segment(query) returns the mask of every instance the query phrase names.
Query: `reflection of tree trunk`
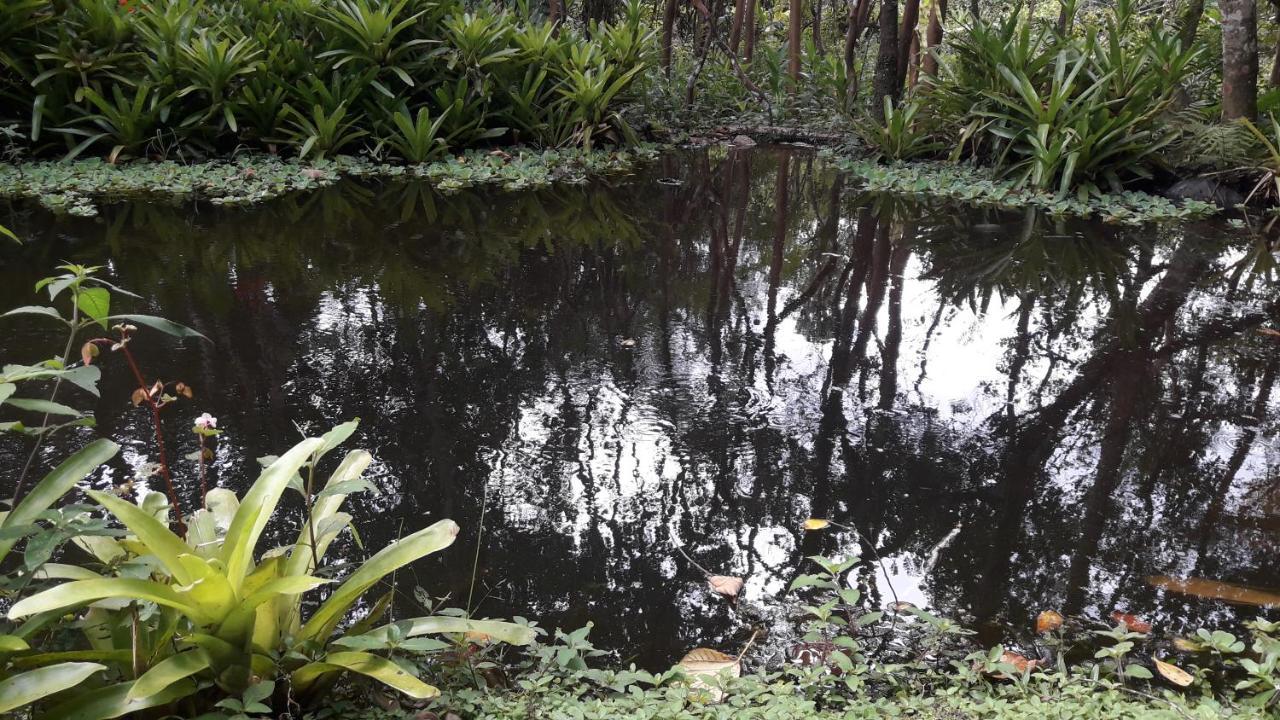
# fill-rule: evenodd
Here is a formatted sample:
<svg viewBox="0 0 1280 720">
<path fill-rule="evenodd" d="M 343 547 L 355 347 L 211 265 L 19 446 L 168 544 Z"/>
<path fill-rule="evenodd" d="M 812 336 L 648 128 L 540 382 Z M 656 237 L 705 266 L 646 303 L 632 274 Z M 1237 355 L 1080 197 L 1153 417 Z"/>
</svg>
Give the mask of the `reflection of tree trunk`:
<svg viewBox="0 0 1280 720">
<path fill-rule="evenodd" d="M 778 320 L 777 307 L 778 294 L 781 282 L 790 209 L 790 155 L 784 151 L 780 158 L 775 188 L 774 231 L 770 262 L 769 281 L 767 297 L 767 315 L 764 336 L 764 355 L 767 381 L 771 382 L 774 365 L 773 356 L 774 342 Z"/>
<path fill-rule="evenodd" d="M 1011 571 L 1011 557 L 1007 547 L 1020 536 L 1026 508 L 1044 464 L 1056 445 L 1056 438 L 1068 416 L 1085 401 L 1112 372 L 1117 361 L 1141 350 L 1149 362 L 1154 336 L 1185 302 L 1192 288 L 1208 267 L 1207 259 L 1191 241 L 1183 241 L 1175 250 L 1167 263 L 1164 275 L 1136 309 L 1112 311 L 1107 328 L 1100 334 L 1096 350 L 1079 368 L 1074 379 L 1050 402 L 1028 416 L 1009 441 L 1003 453 L 1000 487 L 1003 495 L 988 537 L 998 538 L 986 560 L 977 570 L 982 586 L 976 590 L 974 612 L 979 622 L 989 620 L 998 612 Z M 1134 330 L 1126 334 L 1118 326 L 1128 322 Z M 1109 446 L 1124 451 L 1114 437 Z M 1126 295 L 1129 302 L 1136 302 L 1137 292 Z M 1115 432 L 1122 430 L 1117 416 Z M 1127 334 L 1131 340 L 1119 340 Z"/>
<path fill-rule="evenodd" d="M 851 362 L 861 370 L 865 370 L 866 350 L 875 327 L 880 308 L 883 302 L 889 275 L 889 264 L 891 257 L 891 232 L 892 224 L 890 213 L 885 213 L 880 219 L 876 236 L 876 242 L 869 275 L 867 281 L 867 302 L 859 320 L 858 331 L 851 352 Z M 860 373 L 860 390 L 865 380 L 865 373 Z"/>
<path fill-rule="evenodd" d="M 1081 536 L 1073 552 L 1068 574 L 1067 595 L 1064 611 L 1071 615 L 1081 611 L 1089 582 L 1090 563 L 1097 552 L 1111 506 L 1112 495 L 1119 484 L 1123 459 L 1132 431 L 1134 417 L 1140 403 L 1143 383 L 1150 368 L 1149 354 L 1142 350 L 1122 351 L 1112 366 L 1111 381 L 1111 409 L 1101 441 L 1096 479 L 1084 499 L 1085 512 L 1081 526 Z"/>
<path fill-rule="evenodd" d="M 874 253 L 874 246 L 878 218 L 869 208 L 862 208 L 859 214 L 854 246 L 850 264 L 850 274 L 844 307 L 841 312 L 833 346 L 829 387 L 844 389 L 852 379 L 853 337 L 862 288 Z"/>
<path fill-rule="evenodd" d="M 916 222 L 906 222 L 903 227 L 902 236 L 894 248 L 889 268 L 890 284 L 888 304 L 888 321 L 882 357 L 879 407 L 884 411 L 892 408 L 896 399 L 898 380 L 898 362 L 902 338 L 902 299 L 905 281 L 904 271 L 911 254 L 911 242 L 915 239 L 916 229 Z"/>
<path fill-rule="evenodd" d="M 1029 325 L 1031 314 L 1035 304 L 1035 298 L 1033 294 L 1027 293 L 1022 296 L 1019 311 L 1013 355 L 1010 363 L 1009 378 L 1006 395 L 1006 414 L 1012 420 L 1015 415 L 1015 401 L 1017 388 L 1021 380 L 1022 372 L 1030 353 L 1031 335 L 1029 331 Z"/>
<path fill-rule="evenodd" d="M 1280 357 L 1273 353 L 1265 368 L 1257 393 L 1250 417 L 1241 421 L 1242 431 L 1223 473 L 1218 483 L 1205 515 L 1200 524 L 1201 543 L 1197 563 L 1201 562 L 1205 559 L 1208 545 L 1224 510 L 1227 497 L 1236 476 L 1252 448 L 1259 432 L 1259 427 L 1266 416 L 1271 394 L 1280 368 Z"/>
</svg>

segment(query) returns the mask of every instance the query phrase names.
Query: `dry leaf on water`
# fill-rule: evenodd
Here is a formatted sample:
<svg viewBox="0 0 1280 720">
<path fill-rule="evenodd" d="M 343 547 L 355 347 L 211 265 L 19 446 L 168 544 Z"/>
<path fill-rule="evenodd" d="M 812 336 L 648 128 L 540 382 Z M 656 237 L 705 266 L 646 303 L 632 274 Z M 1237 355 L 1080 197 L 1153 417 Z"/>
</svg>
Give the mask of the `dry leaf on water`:
<svg viewBox="0 0 1280 720">
<path fill-rule="evenodd" d="M 1194 678 L 1191 674 L 1176 666 L 1153 657 L 1153 660 L 1160 675 L 1170 682 L 1180 687 L 1188 687 L 1194 682 Z"/>
<path fill-rule="evenodd" d="M 1187 638 L 1179 637 L 1175 637 L 1172 642 L 1176 649 L 1183 652 L 1199 652 L 1204 648 L 1201 644 Z"/>
<path fill-rule="evenodd" d="M 1151 624 L 1144 621 L 1135 615 L 1121 612 L 1117 610 L 1111 614 L 1111 619 L 1118 624 L 1124 626 L 1130 632 L 1146 634 L 1151 632 L 1152 628 Z"/>
<path fill-rule="evenodd" d="M 713 575 L 708 577 L 708 586 L 715 592 L 730 598 L 736 597 L 740 592 L 744 584 L 743 578 L 738 577 Z"/>
<path fill-rule="evenodd" d="M 741 665 L 738 659 L 715 650 L 706 648 L 698 648 L 691 651 L 682 658 L 678 665 L 691 679 L 691 687 L 706 691 L 713 702 L 718 702 L 723 698 L 724 692 L 714 684 L 714 680 L 722 671 L 733 677 L 741 677 Z"/>
<path fill-rule="evenodd" d="M 1164 576 L 1147 577 L 1148 583 L 1156 587 L 1175 592 L 1203 598 L 1220 600 L 1231 603 L 1266 607 L 1271 606 L 1280 606 L 1280 594 L 1219 581 L 1200 578 L 1175 578 Z"/>
<path fill-rule="evenodd" d="M 1050 610 L 1040 612 L 1036 620 L 1036 631 L 1040 634 L 1046 634 L 1054 631 L 1060 628 L 1064 622 L 1063 616 L 1058 612 Z"/>
<path fill-rule="evenodd" d="M 1006 651 L 1001 654 L 999 662 L 1005 664 L 1012 666 L 1019 675 L 1023 675 L 1039 666 L 1039 661 L 1029 659 L 1017 653 Z M 1008 674 L 1001 672 L 991 673 L 991 677 L 1002 680 L 1009 679 Z"/>
<path fill-rule="evenodd" d="M 830 520 L 818 519 L 811 518 L 804 521 L 803 527 L 807 531 L 813 531 L 822 530 L 830 526 Z"/>
</svg>

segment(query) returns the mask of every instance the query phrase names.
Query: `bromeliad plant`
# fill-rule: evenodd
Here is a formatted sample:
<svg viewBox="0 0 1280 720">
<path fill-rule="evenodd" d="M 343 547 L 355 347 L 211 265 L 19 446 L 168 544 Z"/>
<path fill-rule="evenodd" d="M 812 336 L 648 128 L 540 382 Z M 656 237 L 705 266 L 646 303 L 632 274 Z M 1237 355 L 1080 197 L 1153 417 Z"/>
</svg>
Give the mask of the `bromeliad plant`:
<svg viewBox="0 0 1280 720">
<path fill-rule="evenodd" d="M 148 708 L 170 707 L 206 711 L 225 698 L 242 698 L 254 683 L 274 681 L 277 694 L 304 705 L 315 702 L 344 672 L 367 676 L 415 698 L 430 698 L 439 692 L 376 651 L 424 634 L 479 632 L 506 643 L 527 644 L 534 630 L 510 623 L 441 616 L 417 618 L 374 627 L 388 602 L 384 600 L 345 633 L 336 632 L 361 597 L 395 570 L 452 544 L 459 526 L 444 519 L 375 553 L 341 582 L 326 580 L 320 564 L 330 544 L 352 521 L 340 508 L 347 495 L 368 487 L 361 477 L 372 457 L 361 449 L 347 454 L 317 493 L 314 486 L 317 464 L 355 431 L 356 422 L 348 422 L 320 437 L 308 438 L 268 465 L 242 500 L 226 489 L 210 490 L 204 507 L 187 517 L 185 538 L 168 529 L 168 507 L 151 502 L 132 503 L 110 493 L 88 491 L 89 496 L 128 530 L 124 538 L 97 537 L 83 544 L 105 567 L 103 575 L 75 567 L 64 574 L 69 581 L 18 601 L 8 612 L 9 619 L 31 623 L 76 610 L 91 650 L 29 654 L 19 634 L 0 638 L 0 647 L 19 649 L 9 655 L 9 677 L 0 682 L 0 708 L 10 709 L 41 700 L 48 708 L 42 717 L 105 720 Z M 310 509 L 296 542 L 256 555 L 258 542 L 286 489 L 301 489 Z M 331 587 L 322 599 L 304 602 L 308 592 Z M 41 684 L 54 675 L 77 684 Z M 102 682 L 78 684 L 91 675 Z"/>
</svg>

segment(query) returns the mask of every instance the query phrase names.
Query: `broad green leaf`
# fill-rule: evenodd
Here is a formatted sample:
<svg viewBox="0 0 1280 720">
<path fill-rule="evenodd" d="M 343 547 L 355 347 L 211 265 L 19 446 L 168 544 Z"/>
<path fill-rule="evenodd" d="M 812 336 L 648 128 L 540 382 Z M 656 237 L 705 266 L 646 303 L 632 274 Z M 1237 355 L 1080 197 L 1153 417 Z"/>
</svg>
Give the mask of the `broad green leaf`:
<svg viewBox="0 0 1280 720">
<path fill-rule="evenodd" d="M 98 439 L 78 451 L 43 478 L 5 518 L 0 527 L 7 527 L 29 523 L 50 507 L 90 473 L 117 453 L 119 448 L 117 444 L 105 439 Z M 17 540 L 2 540 L 0 544 L 0 560 L 4 559 Z"/>
<path fill-rule="evenodd" d="M 269 581 L 242 602 L 242 607 L 249 609 L 282 595 L 297 595 L 333 581 L 321 578 L 309 576 L 288 576 L 274 579 Z"/>
<path fill-rule="evenodd" d="M 99 579 L 103 577 L 89 569 L 74 565 L 54 563 L 44 563 L 34 574 L 34 579 L 47 580 L 76 580 Z"/>
<path fill-rule="evenodd" d="M 108 326 L 108 320 L 110 308 L 110 292 L 105 288 L 101 287 L 81 288 L 75 296 L 80 311 L 89 318 L 95 321 L 105 330 Z"/>
<path fill-rule="evenodd" d="M 43 306 L 22 306 L 3 313 L 0 317 L 6 317 L 18 315 L 37 315 L 51 317 L 60 321 L 66 322 L 62 316 L 54 308 Z"/>
<path fill-rule="evenodd" d="M 280 497 L 290 480 L 323 442 L 320 438 L 310 438 L 298 444 L 264 470 L 242 501 L 232 521 L 223 543 L 222 559 L 226 570 L 226 575 L 234 587 L 239 588 L 249 570 L 257 541 L 275 509 Z"/>
<path fill-rule="evenodd" d="M 196 692 L 199 686 L 193 680 L 187 679 L 171 685 L 160 693 L 143 698 L 129 699 L 127 695 L 134 682 L 121 683 L 90 691 L 63 704 L 53 707 L 41 718 L 51 720 L 108 720 L 150 708 L 167 705 Z"/>
<path fill-rule="evenodd" d="M 365 675 L 416 699 L 428 699 L 439 695 L 438 689 L 421 681 L 394 663 L 384 658 L 364 652 L 352 651 L 344 651 L 326 654 L 323 662 L 311 663 L 300 668 L 292 674 L 294 685 L 304 690 L 323 675 L 334 672 L 349 671 Z"/>
<path fill-rule="evenodd" d="M 132 684 L 126 696 L 130 701 L 154 695 L 163 691 L 173 684 L 209 668 L 211 663 L 209 656 L 202 649 L 196 648 L 169 657 L 149 669 Z"/>
<path fill-rule="evenodd" d="M 122 314 L 107 317 L 106 320 L 140 324 L 181 339 L 196 338 L 208 341 L 207 337 L 195 330 L 175 322 L 155 316 L 134 314 Z"/>
<path fill-rule="evenodd" d="M 136 505 L 111 494 L 91 490 L 86 493 L 110 512 L 133 533 L 149 552 L 157 557 L 178 583 L 185 585 L 193 583 L 197 578 L 191 574 L 179 559 L 183 555 L 192 553 L 192 549 L 182 540 L 152 515 Z"/>
<path fill-rule="evenodd" d="M 70 662 L 43 667 L 10 677 L 0 682 L 0 713 L 6 713 L 26 706 L 45 697 L 79 685 L 94 674 L 107 669 L 105 665 L 83 662 Z"/>
<path fill-rule="evenodd" d="M 490 620 L 475 620 L 461 617 L 431 616 L 403 620 L 370 631 L 358 637 L 370 638 L 383 643 L 389 642 L 393 627 L 402 632 L 402 637 L 409 638 L 429 634 L 452 633 L 482 633 L 502 642 L 514 645 L 526 645 L 533 641 L 535 632 L 533 628 L 509 622 Z"/>
<path fill-rule="evenodd" d="M 63 404 L 41 399 L 19 398 L 9 398 L 6 403 L 21 410 L 33 412 L 74 417 L 79 417 L 84 413 L 80 411 Z"/>
<path fill-rule="evenodd" d="M 153 581 L 118 578 L 73 581 L 44 591 L 23 599 L 10 608 L 7 616 L 13 620 L 47 611 L 81 606 L 106 598 L 118 598 L 143 600 L 174 608 L 186 614 L 199 624 L 209 620 L 197 607 L 186 601 L 168 586 Z"/>
<path fill-rule="evenodd" d="M 18 652 L 30 649 L 29 644 L 23 639 L 14 635 L 0 635 L 0 652 Z"/>
<path fill-rule="evenodd" d="M 391 544 L 368 559 L 320 606 L 300 632 L 301 639 L 325 639 L 335 628 L 352 604 L 367 590 L 381 579 L 395 570 L 422 557 L 445 548 L 452 544 L 459 530 L 458 525 L 451 520 L 441 520 L 431 526 Z"/>
<path fill-rule="evenodd" d="M 101 369 L 97 366 L 82 366 L 63 371 L 60 376 L 65 380 L 77 386 L 96 397 L 100 396 L 97 385 L 101 377 Z"/>
<path fill-rule="evenodd" d="M 2 404 L 16 392 L 17 386 L 12 383 L 0 383 L 0 404 Z"/>
</svg>

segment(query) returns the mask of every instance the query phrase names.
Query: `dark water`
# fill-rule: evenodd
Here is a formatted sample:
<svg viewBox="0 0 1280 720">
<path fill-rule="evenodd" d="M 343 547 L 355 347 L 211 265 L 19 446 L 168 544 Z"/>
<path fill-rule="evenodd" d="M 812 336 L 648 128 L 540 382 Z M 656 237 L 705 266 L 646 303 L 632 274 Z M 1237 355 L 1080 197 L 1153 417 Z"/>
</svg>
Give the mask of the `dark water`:
<svg viewBox="0 0 1280 720">
<path fill-rule="evenodd" d="M 1279 339 L 1257 331 L 1275 324 L 1277 290 L 1256 240 L 1218 223 L 1137 231 L 1018 213 L 970 210 L 862 196 L 812 157 L 770 149 L 670 156 L 632 179 L 532 193 L 472 192 L 442 198 L 418 187 L 344 185 L 250 211 L 137 204 L 110 208 L 97 220 L 55 219 L 26 207 L 0 217 L 31 241 L 0 269 L 0 304 L 30 303 L 32 283 L 60 259 L 108 263 L 110 278 L 144 296 L 133 308 L 186 322 L 213 339 L 209 347 L 145 334 L 133 345 L 149 375 L 193 384 L 197 400 L 169 410 L 167 431 L 181 439 L 201 411 L 220 418 L 216 481 L 242 489 L 261 455 L 280 453 L 307 431 L 360 416 L 358 443 L 378 457 L 372 476 L 385 493 L 352 502 L 366 549 L 448 516 L 465 528 L 454 548 L 400 576 L 408 614 L 413 583 L 465 604 L 482 508 L 486 514 L 475 600 L 482 615 L 526 615 L 548 626 L 594 622 L 596 642 L 655 667 L 696 646 L 736 648 L 750 631 L 674 546 L 713 572 L 747 577 L 747 605 L 778 596 L 811 553 L 883 555 L 897 596 L 986 628 L 1023 628 L 1038 611 L 1139 613 L 1163 631 L 1254 616 L 1257 610 L 1158 591 L 1146 579 L 1163 574 L 1280 589 L 1280 459 L 1275 441 Z M 144 416 L 129 404 L 130 380 L 118 359 L 107 359 L 96 433 L 123 440 L 126 449 L 97 483 L 122 482 L 154 456 Z M 59 342 L 43 325 L 6 321 L 0 357 L 25 363 L 55 353 Z M 890 602 L 890 583 L 867 568 L 863 576 L 876 602 Z M 800 524 L 812 516 L 854 527 L 804 535 Z M 10 469 L 25 446 L 8 437 L 3 456 Z M 182 461 L 185 495 L 195 497 L 194 469 Z"/>
</svg>

